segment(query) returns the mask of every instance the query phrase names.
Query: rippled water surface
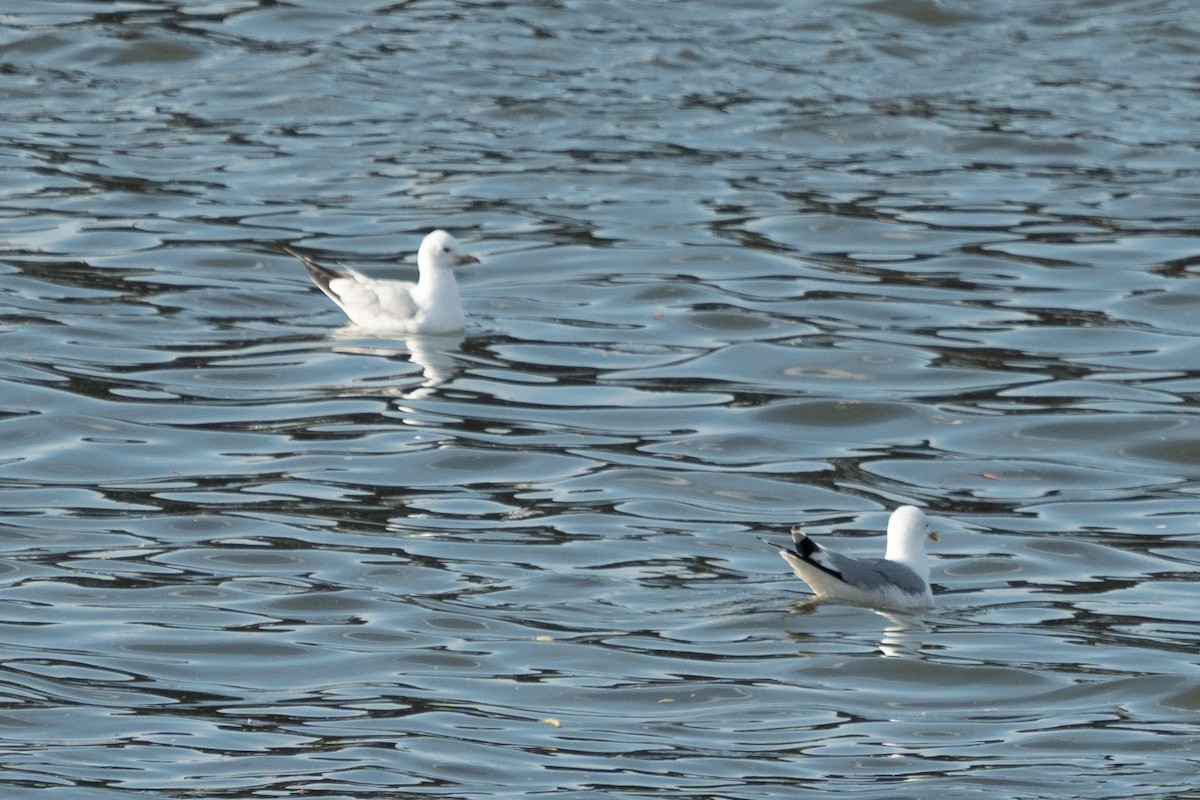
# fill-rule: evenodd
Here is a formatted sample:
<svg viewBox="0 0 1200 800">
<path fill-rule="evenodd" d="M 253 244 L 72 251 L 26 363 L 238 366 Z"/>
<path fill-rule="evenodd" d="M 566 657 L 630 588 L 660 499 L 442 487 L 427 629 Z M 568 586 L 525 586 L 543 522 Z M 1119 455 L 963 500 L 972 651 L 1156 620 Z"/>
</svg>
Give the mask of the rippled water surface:
<svg viewBox="0 0 1200 800">
<path fill-rule="evenodd" d="M 350 2 L 30 2 L 4 6 L 0 36 L 0 334 L 0 793 L 6 798 L 342 798 L 486 796 L 1152 798 L 1183 796 L 1200 784 L 1200 628 L 1195 611 L 1200 540 L 1200 161 L 1200 19 L 1191 0 L 1000 2 Z M 469 321 L 465 337 L 397 340 L 353 330 L 278 241 L 381 275 L 410 277 L 420 236 L 440 225 L 483 260 L 459 273 Z M 937 608 L 912 618 L 806 601 L 807 590 L 762 538 L 782 542 L 795 522 L 849 554 L 879 554 L 887 511 L 904 502 L 927 507 L 942 541 L 932 551 Z"/>
</svg>

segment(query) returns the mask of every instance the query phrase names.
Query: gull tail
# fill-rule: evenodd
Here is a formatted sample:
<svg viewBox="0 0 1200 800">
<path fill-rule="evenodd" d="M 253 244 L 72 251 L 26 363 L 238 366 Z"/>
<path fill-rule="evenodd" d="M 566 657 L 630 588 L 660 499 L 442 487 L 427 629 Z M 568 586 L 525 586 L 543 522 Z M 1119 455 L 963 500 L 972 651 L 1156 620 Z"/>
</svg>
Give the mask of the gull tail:
<svg viewBox="0 0 1200 800">
<path fill-rule="evenodd" d="M 791 531 L 793 550 L 780 549 L 780 554 L 794 567 L 799 562 L 817 569 L 839 580 L 844 580 L 842 573 L 833 566 L 829 553 L 822 548 L 796 526 Z"/>
<path fill-rule="evenodd" d="M 286 243 L 280 242 L 278 247 L 299 259 L 305 267 L 318 288 L 340 306 L 341 302 L 339 297 L 330 288 L 330 282 L 339 278 L 345 278 L 347 275 L 321 265 L 308 256 Z"/>
</svg>

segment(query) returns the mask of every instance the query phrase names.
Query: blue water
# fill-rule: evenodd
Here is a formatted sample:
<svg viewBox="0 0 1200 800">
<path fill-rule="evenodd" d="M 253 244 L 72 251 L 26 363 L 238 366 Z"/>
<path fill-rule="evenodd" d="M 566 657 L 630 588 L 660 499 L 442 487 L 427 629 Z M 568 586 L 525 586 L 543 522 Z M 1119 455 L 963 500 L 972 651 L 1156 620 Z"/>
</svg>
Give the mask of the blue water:
<svg viewBox="0 0 1200 800">
<path fill-rule="evenodd" d="M 6 799 L 539 797 L 1167 798 L 1188 796 L 1200 783 L 1200 631 L 1194 599 L 1200 552 L 1200 262 L 1197 76 L 1200 72 L 1200 18 L 1189 2 L 731 3 L 101 3 L 60 1 L 0 4 L 0 526 L 0 792 Z M 469 321 L 465 336 L 404 340 L 356 331 L 276 243 L 284 240 L 378 276 L 409 277 L 422 234 L 446 227 L 483 261 L 458 273 Z M 793 523 L 846 554 L 879 555 L 887 513 L 902 502 L 925 506 L 942 541 L 931 550 L 937 608 L 915 617 L 816 603 L 765 540 L 784 542 Z"/>
</svg>

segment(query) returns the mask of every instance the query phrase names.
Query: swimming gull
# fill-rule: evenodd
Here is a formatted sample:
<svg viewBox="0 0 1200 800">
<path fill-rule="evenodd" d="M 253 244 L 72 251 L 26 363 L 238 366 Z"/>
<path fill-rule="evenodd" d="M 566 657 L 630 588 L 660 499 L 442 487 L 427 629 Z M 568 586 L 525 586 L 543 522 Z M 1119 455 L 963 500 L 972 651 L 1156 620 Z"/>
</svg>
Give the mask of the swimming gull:
<svg viewBox="0 0 1200 800">
<path fill-rule="evenodd" d="M 418 252 L 417 262 L 419 277 L 416 283 L 371 278 L 351 269 L 334 270 L 320 265 L 307 256 L 287 245 L 282 248 L 300 259 L 318 287 L 343 310 L 354 324 L 370 329 L 415 334 L 441 334 L 461 331 L 464 327 L 464 318 L 458 288 L 452 270 L 455 265 L 479 262 L 476 257 L 466 254 L 453 236 L 442 230 L 436 230 L 424 237 Z"/>
<path fill-rule="evenodd" d="M 929 565 L 924 546 L 925 537 L 938 541 L 937 535 L 929 530 L 925 513 L 913 506 L 902 506 L 894 511 L 889 520 L 887 531 L 887 544 L 884 558 L 859 559 L 843 555 L 819 546 L 797 528 L 792 529 L 793 550 L 780 549 L 780 554 L 792 568 L 815 592 L 817 599 L 902 610 L 928 608 L 934 604 L 929 581 Z"/>
</svg>

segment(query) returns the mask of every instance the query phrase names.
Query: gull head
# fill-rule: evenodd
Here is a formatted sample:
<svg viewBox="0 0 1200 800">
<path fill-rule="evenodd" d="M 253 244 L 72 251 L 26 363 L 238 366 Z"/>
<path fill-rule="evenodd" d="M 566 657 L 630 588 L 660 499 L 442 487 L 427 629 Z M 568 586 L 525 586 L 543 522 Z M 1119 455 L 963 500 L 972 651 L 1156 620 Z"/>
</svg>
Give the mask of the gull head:
<svg viewBox="0 0 1200 800">
<path fill-rule="evenodd" d="M 459 243 L 452 235 L 442 230 L 435 230 L 424 238 L 418 252 L 418 268 L 448 269 L 457 265 L 472 263 L 479 263 L 477 258 L 464 252 Z"/>
<path fill-rule="evenodd" d="M 937 535 L 930 531 L 927 518 L 922 510 L 913 506 L 901 506 L 894 511 L 889 519 L 887 530 L 887 543 L 885 559 L 905 564 L 911 568 L 924 579 L 928 581 L 929 567 L 924 543 L 926 538 L 937 540 Z"/>
</svg>

